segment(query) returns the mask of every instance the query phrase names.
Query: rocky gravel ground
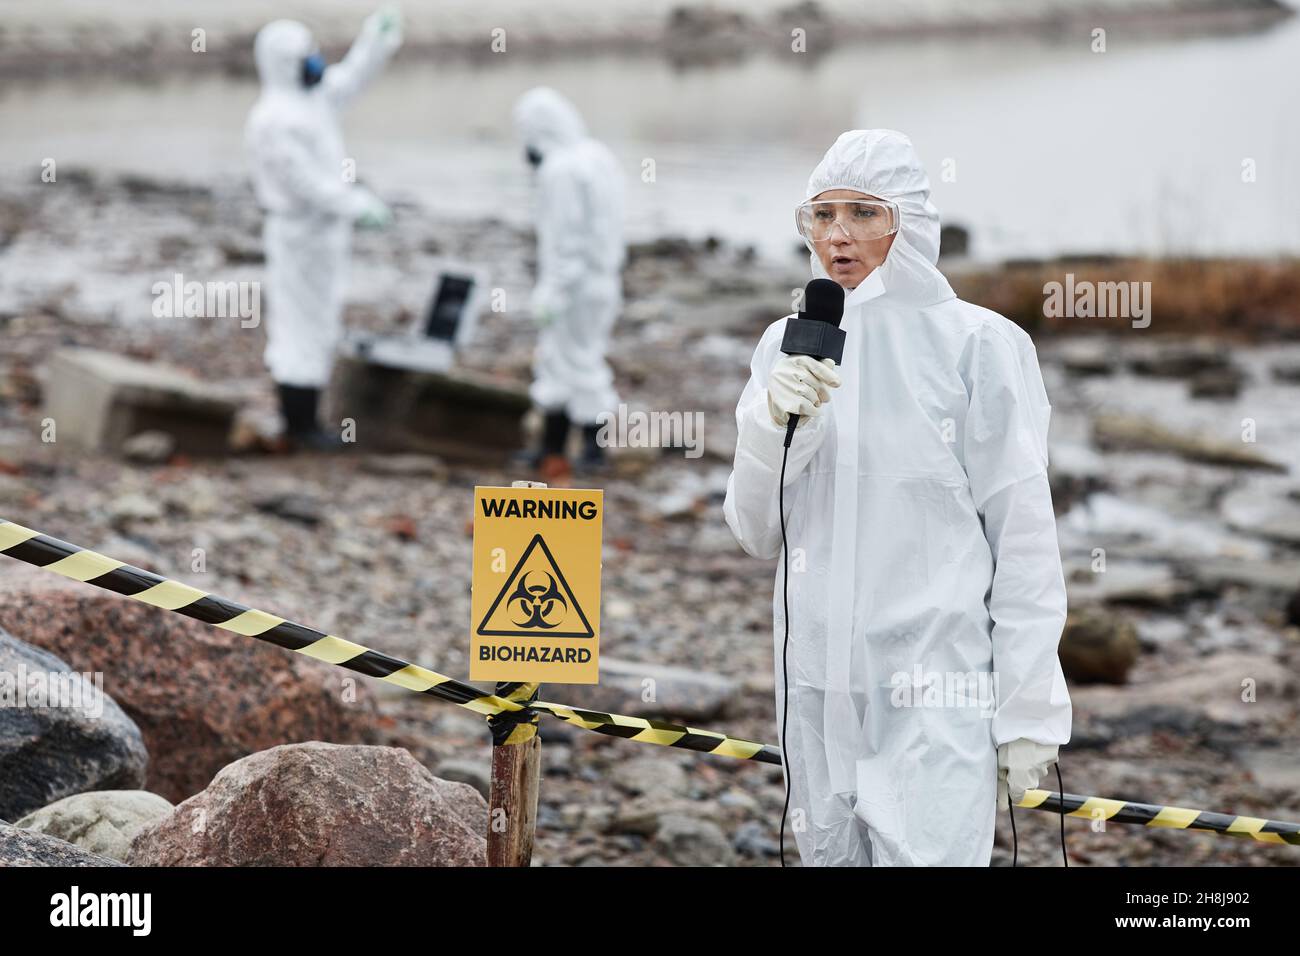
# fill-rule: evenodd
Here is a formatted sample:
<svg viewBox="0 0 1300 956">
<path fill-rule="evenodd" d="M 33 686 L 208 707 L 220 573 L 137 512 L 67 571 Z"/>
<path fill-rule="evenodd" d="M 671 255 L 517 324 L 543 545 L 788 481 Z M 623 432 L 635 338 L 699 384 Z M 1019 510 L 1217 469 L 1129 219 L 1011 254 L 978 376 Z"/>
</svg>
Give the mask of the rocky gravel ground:
<svg viewBox="0 0 1300 956">
<path fill-rule="evenodd" d="M 177 272 L 204 279 L 257 278 L 262 254 L 252 199 L 237 185 L 198 188 L 79 176 L 53 189 L 0 194 L 0 516 L 458 677 L 467 675 L 472 488 L 527 477 L 515 470 L 358 452 L 334 456 L 245 453 L 222 460 L 136 464 L 41 441 L 41 362 L 60 344 L 90 345 L 187 367 L 239 398 L 246 435 L 273 429 L 274 396 L 260 365 L 261 329 L 241 329 L 237 320 L 153 319 L 150 287 Z M 1093 616 L 1071 621 L 1080 672 L 1124 683 L 1073 683 L 1076 737 L 1061 757 L 1067 792 L 1300 820 L 1300 725 L 1296 710 L 1300 568 L 1300 383 L 1300 355 L 1291 344 L 1195 343 L 1135 336 L 1042 341 L 1038 345 L 1054 407 L 1053 480 L 1074 611 Z M 602 654 L 612 658 L 611 686 L 545 688 L 547 699 L 577 705 L 639 707 L 639 674 L 658 674 L 662 717 L 775 743 L 770 599 L 774 565 L 747 558 L 733 542 L 720 513 L 735 435 L 733 413 L 753 344 L 806 278 L 806 262 L 756 263 L 748 250 L 667 239 L 635 248 L 626 278 L 628 300 L 612 355 L 622 393 L 631 407 L 703 414 L 704 451 L 621 449 L 605 487 Z M 543 776 L 535 863 L 543 865 L 774 864 L 782 795 L 778 768 L 615 740 L 543 720 Z M 407 205 L 390 233 L 358 234 L 349 322 L 362 328 L 397 329 L 421 303 L 435 256 L 490 257 L 507 310 L 486 313 L 464 365 L 523 385 L 535 335 L 525 314 L 532 237 L 518 231 L 438 221 Z M 434 774 L 485 789 L 490 737 L 475 715 L 377 682 L 364 682 L 367 705 L 377 707 L 374 742 L 406 748 Z M 1300 850 L 1208 835 L 1066 821 L 1072 865 L 1293 864 Z M 1016 811 L 1021 865 L 1060 865 L 1058 821 L 1044 812 Z M 1010 830 L 1002 813 L 994 864 L 1010 864 Z M 1193 395 L 1209 369 L 1232 381 Z M 1256 421 L 1258 439 L 1242 441 L 1246 418 Z"/>
</svg>

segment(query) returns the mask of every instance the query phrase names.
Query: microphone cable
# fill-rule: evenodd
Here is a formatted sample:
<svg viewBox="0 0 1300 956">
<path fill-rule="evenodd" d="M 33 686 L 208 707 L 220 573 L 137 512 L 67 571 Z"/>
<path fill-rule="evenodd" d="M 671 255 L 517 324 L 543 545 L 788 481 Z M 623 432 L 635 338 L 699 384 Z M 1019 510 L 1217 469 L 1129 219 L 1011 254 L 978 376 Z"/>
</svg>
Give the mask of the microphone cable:
<svg viewBox="0 0 1300 956">
<path fill-rule="evenodd" d="M 1058 809 L 1059 809 L 1060 829 L 1060 839 L 1063 863 L 1064 867 L 1069 868 L 1068 856 L 1066 852 L 1065 831 L 1064 790 L 1060 768 L 1059 754 L 1058 759 L 1055 764 L 1055 768 L 1058 781 L 1058 792 L 1060 799 Z"/>
<path fill-rule="evenodd" d="M 1009 788 L 1008 786 L 1008 812 L 1011 825 L 1013 840 L 1013 868 L 1017 866 L 1018 856 L 1018 840 L 1014 817 L 1014 809 Z"/>
<path fill-rule="evenodd" d="M 1060 797 L 1058 804 L 1060 827 L 1060 843 L 1064 868 L 1069 868 L 1068 855 L 1066 849 L 1065 829 L 1064 790 L 1058 756 L 1058 760 L 1053 764 L 1058 780 L 1058 793 Z M 1013 840 L 1013 867 L 1017 866 L 1018 854 L 1018 841 L 1015 824 L 1013 806 L 1008 788 L 1008 812 L 1011 825 Z"/>
<path fill-rule="evenodd" d="M 783 573 L 782 597 L 783 603 L 784 633 L 782 653 L 782 674 L 783 708 L 781 727 L 781 747 L 785 786 L 785 796 L 781 820 L 779 842 L 781 866 L 785 867 L 784 839 L 791 792 L 790 778 L 791 770 L 787 745 L 788 709 L 789 696 L 788 683 L 789 606 L 788 599 L 789 569 L 789 555 L 784 504 L 784 481 L 789 450 L 799 419 L 798 415 L 790 415 L 784 443 L 778 493 L 778 504 L 782 539 Z"/>
</svg>

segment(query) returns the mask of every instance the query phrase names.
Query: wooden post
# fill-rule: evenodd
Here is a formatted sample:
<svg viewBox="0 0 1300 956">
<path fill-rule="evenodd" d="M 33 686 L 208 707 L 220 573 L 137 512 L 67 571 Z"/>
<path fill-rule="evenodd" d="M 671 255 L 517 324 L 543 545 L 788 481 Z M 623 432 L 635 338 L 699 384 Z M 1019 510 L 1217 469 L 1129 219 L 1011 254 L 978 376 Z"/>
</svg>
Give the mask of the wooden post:
<svg viewBox="0 0 1300 956">
<path fill-rule="evenodd" d="M 523 741 L 515 743 L 493 743 L 487 842 L 488 866 L 529 867 L 534 843 L 541 765 L 541 740 L 536 732 Z M 517 683 L 497 683 L 496 693 L 509 699 L 526 700 L 535 695 L 538 685 Z M 511 487 L 547 487 L 544 483 L 516 480 Z"/>
</svg>

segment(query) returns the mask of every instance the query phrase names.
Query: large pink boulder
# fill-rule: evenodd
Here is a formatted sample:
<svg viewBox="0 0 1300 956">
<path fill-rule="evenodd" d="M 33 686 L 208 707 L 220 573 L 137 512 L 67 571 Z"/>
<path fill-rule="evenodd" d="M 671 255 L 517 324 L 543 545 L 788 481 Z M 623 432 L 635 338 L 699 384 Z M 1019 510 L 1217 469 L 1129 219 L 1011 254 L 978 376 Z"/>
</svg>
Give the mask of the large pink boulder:
<svg viewBox="0 0 1300 956">
<path fill-rule="evenodd" d="M 367 678 L 254 639 L 239 635 L 7 560 L 0 578 L 0 624 L 21 640 L 55 654 L 78 671 L 103 672 L 104 690 L 139 727 L 150 759 L 143 787 L 176 803 L 203 789 L 218 770 L 243 756 L 285 743 L 317 739 L 345 743 L 370 742 L 375 719 L 374 701 L 364 688 Z"/>
<path fill-rule="evenodd" d="M 487 804 L 473 787 L 436 778 L 404 749 L 367 746 L 342 746 L 316 742 L 281 746 L 239 760 L 219 772 L 208 788 L 135 837 L 126 860 L 133 866 L 483 866 L 486 861 Z"/>
</svg>

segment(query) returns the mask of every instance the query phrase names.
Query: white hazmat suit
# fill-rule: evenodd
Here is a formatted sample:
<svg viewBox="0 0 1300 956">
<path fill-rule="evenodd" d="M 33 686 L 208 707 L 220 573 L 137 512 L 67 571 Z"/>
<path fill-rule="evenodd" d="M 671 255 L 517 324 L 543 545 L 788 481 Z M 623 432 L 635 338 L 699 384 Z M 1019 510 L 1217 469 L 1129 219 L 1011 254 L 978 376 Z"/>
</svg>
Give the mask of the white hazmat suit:
<svg viewBox="0 0 1300 956">
<path fill-rule="evenodd" d="M 540 326 L 530 396 L 545 411 L 564 411 L 571 420 L 583 426 L 595 425 L 601 413 L 616 411 L 618 403 L 612 372 L 605 358 L 611 331 L 622 305 L 621 271 L 625 256 L 623 228 L 624 180 L 613 154 L 601 143 L 588 136 L 584 122 L 573 104 L 554 90 L 542 87 L 524 93 L 514 108 L 515 123 L 525 147 L 542 158 L 538 168 L 536 226 L 538 249 L 538 275 L 530 306 Z"/>
<path fill-rule="evenodd" d="M 269 306 L 265 360 L 273 378 L 278 384 L 318 389 L 327 385 L 342 327 L 342 316 L 353 221 L 385 208 L 375 197 L 348 177 L 338 115 L 341 108 L 370 82 L 401 43 L 400 31 L 380 13 L 367 19 L 360 34 L 343 60 L 326 68 L 320 82 L 308 88 L 303 81 L 303 62 L 317 47 L 308 27 L 288 19 L 273 22 L 260 29 L 255 41 L 255 60 L 263 88 L 246 124 L 246 143 L 252 157 L 254 189 L 265 213 L 264 232 Z"/>
<path fill-rule="evenodd" d="M 957 298 L 938 269 L 939 223 L 926 176 L 907 137 L 887 129 L 843 133 L 813 173 L 806 197 L 845 188 L 898 203 L 901 225 L 884 263 L 846 297 L 842 326 L 847 335 L 839 386 L 825 408 L 796 428 L 786 470 L 787 537 L 794 561 L 789 578 L 789 711 L 787 777 L 791 790 L 791 820 L 805 865 L 988 865 L 996 813 L 997 745 L 1024 738 L 1049 746 L 1068 743 L 1072 709 L 1056 651 L 1067 607 L 1047 475 L 1048 404 L 1031 338 L 1010 320 Z M 739 440 L 725 503 L 726 521 L 748 554 L 770 559 L 782 553 L 778 489 L 785 429 L 772 422 L 766 398 L 767 376 L 782 354 L 783 319 L 769 326 L 754 352 L 750 378 L 738 405 Z M 782 713 L 782 569 L 778 566 L 774 604 L 778 718 Z M 814 251 L 813 272 L 827 277 Z"/>
</svg>

